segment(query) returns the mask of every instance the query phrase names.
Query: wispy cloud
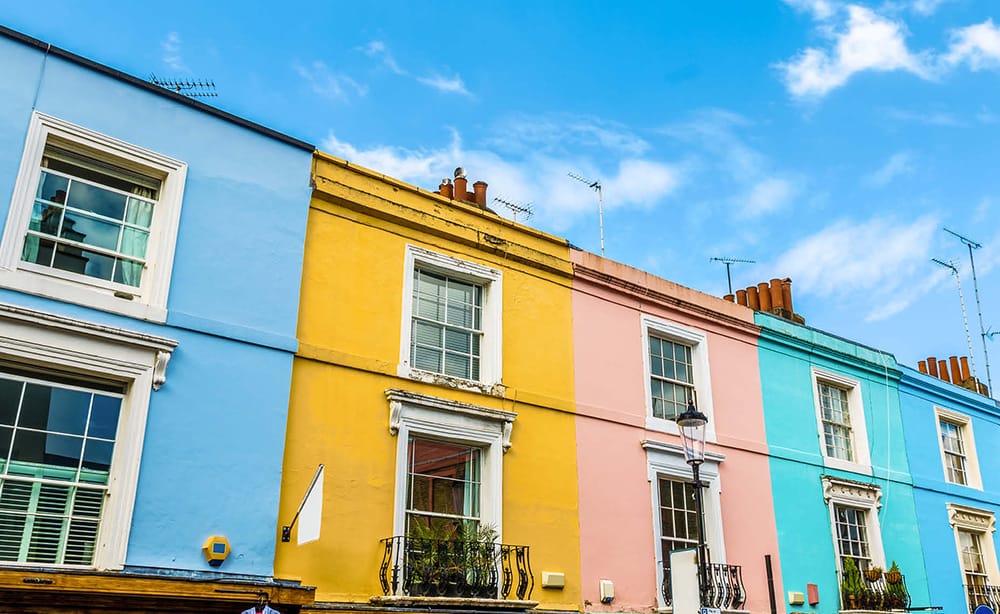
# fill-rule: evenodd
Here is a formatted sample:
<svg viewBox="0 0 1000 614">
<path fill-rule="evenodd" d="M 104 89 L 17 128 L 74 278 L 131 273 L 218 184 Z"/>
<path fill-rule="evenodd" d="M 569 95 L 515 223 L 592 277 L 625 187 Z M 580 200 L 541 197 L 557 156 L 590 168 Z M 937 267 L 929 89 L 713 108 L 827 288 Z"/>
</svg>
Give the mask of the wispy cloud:
<svg viewBox="0 0 1000 614">
<path fill-rule="evenodd" d="M 914 155 L 908 151 L 902 151 L 894 154 L 877 170 L 865 176 L 864 183 L 870 186 L 879 188 L 884 187 L 898 177 L 904 176 L 910 174 L 914 171 Z"/>
<path fill-rule="evenodd" d="M 467 96 L 472 95 L 466 88 L 461 78 L 457 75 L 450 78 L 435 74 L 427 77 L 417 77 L 417 81 L 432 88 L 445 93 L 455 93 Z"/>
<path fill-rule="evenodd" d="M 1000 68 L 1000 30 L 993 23 L 992 18 L 982 23 L 951 31 L 951 40 L 948 52 L 943 57 L 943 62 L 947 65 L 954 66 L 960 64 L 967 64 L 971 71 L 976 71 Z"/>
<path fill-rule="evenodd" d="M 184 61 L 181 52 L 181 39 L 178 33 L 172 31 L 167 34 L 165 38 L 161 43 L 161 48 L 162 52 L 161 61 L 172 70 L 179 72 L 190 72 Z"/>
<path fill-rule="evenodd" d="M 924 54 L 914 53 L 909 50 L 905 40 L 906 30 L 903 24 L 877 14 L 871 9 L 858 5 L 850 5 L 846 7 L 847 21 L 840 28 L 823 26 L 817 31 L 831 42 L 828 48 L 808 47 L 791 60 L 777 65 L 789 91 L 796 98 L 818 98 L 843 85 L 855 74 L 867 71 L 885 72 L 905 71 L 926 79 L 933 77 Z"/>
<path fill-rule="evenodd" d="M 394 73 L 400 75 L 408 74 L 398 65 L 393 56 L 388 50 L 384 42 L 379 40 L 373 40 L 361 47 L 361 50 L 370 57 L 376 58 L 381 60 L 384 66 Z"/>
<path fill-rule="evenodd" d="M 910 5 L 913 11 L 921 15 L 927 16 L 936 12 L 939 7 L 951 0 L 913 0 Z"/>
<path fill-rule="evenodd" d="M 350 77 L 344 74 L 335 73 L 328 68 L 324 62 L 316 60 L 307 66 L 297 63 L 293 65 L 293 69 L 309 86 L 317 94 L 332 101 L 343 102 L 348 102 L 352 96 L 364 96 L 367 92 L 367 87 L 357 82 Z"/>
<path fill-rule="evenodd" d="M 533 152 L 541 152 L 558 156 L 570 156 L 584 149 L 599 149 L 621 156 L 641 156 L 652 148 L 649 143 L 622 124 L 601 119 L 596 117 L 563 113 L 540 116 L 519 115 L 503 119 L 493 131 L 494 135 L 487 138 L 487 144 L 492 148 L 514 155 L 526 155 Z"/>
<path fill-rule="evenodd" d="M 839 3 L 831 0 L 784 0 L 785 3 L 799 11 L 806 12 L 812 15 L 813 19 L 824 20 L 833 16 L 838 8 Z"/>
<path fill-rule="evenodd" d="M 944 127 L 951 127 L 963 125 L 963 122 L 953 114 L 945 111 L 919 111 L 891 108 L 886 110 L 886 118 L 896 121 L 916 123 L 926 125 Z"/>
<path fill-rule="evenodd" d="M 783 271 L 795 280 L 797 291 L 820 297 L 850 297 L 859 292 L 866 296 L 863 305 L 844 305 L 866 310 L 866 319 L 870 321 L 884 319 L 902 311 L 945 277 L 927 267 L 934 233 L 939 229 L 939 220 L 934 216 L 926 215 L 908 223 L 887 216 L 861 222 L 839 221 L 810 236 L 803 238 L 777 259 L 772 269 Z"/>
<path fill-rule="evenodd" d="M 771 177 L 763 180 L 753 185 L 748 194 L 742 212 L 745 217 L 755 217 L 776 211 L 781 209 L 796 195 L 797 189 L 791 181 L 781 178 Z"/>
</svg>

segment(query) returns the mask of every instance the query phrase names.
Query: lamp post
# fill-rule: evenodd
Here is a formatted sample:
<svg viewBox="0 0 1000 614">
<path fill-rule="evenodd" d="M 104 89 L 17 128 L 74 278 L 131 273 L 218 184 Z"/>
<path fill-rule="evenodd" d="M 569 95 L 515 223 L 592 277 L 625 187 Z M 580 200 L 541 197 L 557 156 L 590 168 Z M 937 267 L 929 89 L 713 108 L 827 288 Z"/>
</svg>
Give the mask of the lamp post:
<svg viewBox="0 0 1000 614">
<path fill-rule="evenodd" d="M 700 606 L 706 606 L 705 601 L 707 585 L 707 567 L 709 560 L 704 534 L 704 514 L 702 496 L 702 488 L 708 485 L 700 480 L 699 469 L 705 458 L 705 442 L 707 417 L 694 406 L 693 400 L 689 400 L 686 410 L 675 419 L 679 428 L 683 444 L 685 459 L 692 469 L 693 479 L 692 485 L 695 489 L 695 498 L 698 521 L 698 573 Z"/>
</svg>

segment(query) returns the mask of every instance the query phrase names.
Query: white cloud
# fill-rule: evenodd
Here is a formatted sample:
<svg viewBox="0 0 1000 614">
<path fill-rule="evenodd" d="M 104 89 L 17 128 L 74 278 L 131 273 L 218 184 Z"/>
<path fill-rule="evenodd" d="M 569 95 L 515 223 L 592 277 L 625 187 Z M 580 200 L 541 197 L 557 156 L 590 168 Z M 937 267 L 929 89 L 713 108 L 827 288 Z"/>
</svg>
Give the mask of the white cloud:
<svg viewBox="0 0 1000 614">
<path fill-rule="evenodd" d="M 925 54 L 914 54 L 907 47 L 905 40 L 905 28 L 902 24 L 880 16 L 870 9 L 857 5 L 849 5 L 847 9 L 848 19 L 843 29 L 821 28 L 820 32 L 832 40 L 829 49 L 809 47 L 787 62 L 778 65 L 790 94 L 798 98 L 818 98 L 843 85 L 855 74 L 866 71 L 886 72 L 899 70 L 912 73 L 922 78 L 931 78 L 931 72 L 927 66 Z"/>
<path fill-rule="evenodd" d="M 161 60 L 166 66 L 175 71 L 184 72 L 190 71 L 185 64 L 181 52 L 181 40 L 178 32 L 169 32 L 161 43 L 162 55 Z"/>
<path fill-rule="evenodd" d="M 781 178 L 771 177 L 762 180 L 753 185 L 745 199 L 745 204 L 742 210 L 742 214 L 747 217 L 755 217 L 780 210 L 793 198 L 798 190 L 791 181 Z"/>
<path fill-rule="evenodd" d="M 952 31 L 949 49 L 942 59 L 945 64 L 951 66 L 966 63 L 972 71 L 1000 68 L 1000 30 L 993 23 L 991 18 L 985 22 Z"/>
<path fill-rule="evenodd" d="M 450 78 L 435 74 L 427 77 L 418 77 L 417 81 L 429 87 L 445 93 L 454 93 L 466 96 L 471 96 L 471 94 L 466 88 L 460 76 L 456 75 Z"/>
<path fill-rule="evenodd" d="M 814 19 L 821 20 L 828 19 L 834 15 L 837 9 L 837 3 L 829 0 L 784 0 L 786 4 L 790 5 L 798 11 L 810 13 Z"/>
<path fill-rule="evenodd" d="M 359 149 L 331 134 L 320 145 L 321 149 L 364 166 L 430 190 L 436 190 L 441 178 L 451 178 L 455 167 L 461 165 L 467 170 L 470 182 L 483 180 L 489 183 L 489 198 L 500 196 L 517 203 L 534 205 L 535 221 L 559 233 L 592 216 L 596 226 L 597 198 L 593 191 L 566 176 L 569 171 L 576 171 L 602 181 L 605 210 L 656 207 L 682 184 L 683 174 L 678 166 L 658 161 L 639 158 L 623 158 L 611 173 L 595 166 L 578 152 L 575 156 L 563 157 L 537 153 L 512 160 L 503 159 L 493 151 L 465 148 L 458 133 L 453 131 L 450 144 L 436 149 L 412 150 L 400 147 L 378 146 L 367 149 Z M 505 207 L 490 204 L 497 212 L 508 217 L 513 216 Z"/>
<path fill-rule="evenodd" d="M 360 48 L 364 53 L 370 57 L 381 59 L 382 63 L 394 73 L 400 75 L 405 75 L 407 74 L 397 63 L 383 41 L 373 40 Z"/>
<path fill-rule="evenodd" d="M 618 155 L 639 156 L 650 150 L 650 144 L 619 123 L 602 120 L 598 118 L 563 113 L 543 116 L 518 116 L 502 121 L 494 131 L 495 135 L 487 140 L 488 145 L 496 149 L 513 154 L 522 155 L 540 151 L 553 155 L 567 156 L 576 154 L 582 149 L 598 148 Z"/>
<path fill-rule="evenodd" d="M 310 87 L 316 94 L 333 101 L 346 102 L 350 99 L 351 95 L 364 96 L 367 92 L 367 87 L 358 83 L 346 75 L 334 73 L 321 61 L 316 60 L 307 67 L 297 63 L 292 66 L 297 74 L 308 83 Z"/>
<path fill-rule="evenodd" d="M 943 4 L 950 0 L 913 0 L 911 6 L 914 12 L 925 16 L 933 14 Z"/>
<path fill-rule="evenodd" d="M 887 185 L 896 178 L 902 176 L 910 174 L 914 171 L 913 159 L 914 157 L 912 153 L 907 151 L 902 151 L 894 154 L 878 169 L 865 177 L 864 180 L 867 185 L 874 187 L 883 187 Z"/>
<path fill-rule="evenodd" d="M 795 282 L 798 291 L 822 298 L 835 297 L 845 303 L 845 308 L 852 308 L 851 297 L 864 296 L 862 309 L 867 310 L 866 320 L 878 320 L 900 312 L 936 284 L 944 276 L 939 276 L 932 282 L 925 283 L 933 236 L 939 225 L 938 218 L 926 215 L 908 223 L 887 217 L 856 223 L 839 221 L 813 235 L 800 240 L 781 256 L 771 268 L 790 276 Z"/>
</svg>

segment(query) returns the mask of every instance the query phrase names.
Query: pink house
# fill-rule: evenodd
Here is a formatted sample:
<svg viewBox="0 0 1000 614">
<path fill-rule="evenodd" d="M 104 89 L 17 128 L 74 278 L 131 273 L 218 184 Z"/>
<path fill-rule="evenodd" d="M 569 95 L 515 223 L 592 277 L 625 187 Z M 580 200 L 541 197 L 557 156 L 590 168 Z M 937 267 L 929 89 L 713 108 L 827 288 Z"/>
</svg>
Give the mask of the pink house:
<svg viewBox="0 0 1000 614">
<path fill-rule="evenodd" d="M 684 411 L 689 397 L 708 418 L 707 457 L 701 471 L 704 482 L 705 529 L 720 610 L 771 611 L 765 555 L 770 555 L 777 611 L 784 612 L 760 386 L 756 327 L 750 309 L 690 289 L 590 253 L 572 251 L 575 273 L 573 295 L 582 590 L 587 611 L 643 612 L 671 607 L 668 577 L 669 550 L 694 547 L 698 537 L 690 467 L 685 464 L 673 416 Z M 601 602 L 601 581 L 613 582 L 614 598 L 608 603 Z"/>
</svg>

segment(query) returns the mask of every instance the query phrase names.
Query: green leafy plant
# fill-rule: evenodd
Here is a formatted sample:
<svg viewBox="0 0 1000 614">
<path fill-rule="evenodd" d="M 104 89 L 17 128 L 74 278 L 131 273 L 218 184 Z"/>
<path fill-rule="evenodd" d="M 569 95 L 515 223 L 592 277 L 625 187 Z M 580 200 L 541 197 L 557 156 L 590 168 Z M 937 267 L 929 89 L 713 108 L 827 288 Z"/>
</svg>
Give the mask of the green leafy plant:
<svg viewBox="0 0 1000 614">
<path fill-rule="evenodd" d="M 894 609 L 902 609 L 907 607 L 908 597 L 907 592 L 902 580 L 902 575 L 895 561 L 894 560 L 889 570 L 885 573 L 886 583 L 887 607 Z"/>
<path fill-rule="evenodd" d="M 843 578 L 841 584 L 841 593 L 844 601 L 845 609 L 858 609 L 860 603 L 866 591 L 865 585 L 858 567 L 854 559 L 847 557 L 844 561 Z"/>
</svg>

